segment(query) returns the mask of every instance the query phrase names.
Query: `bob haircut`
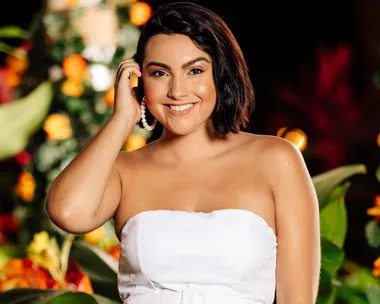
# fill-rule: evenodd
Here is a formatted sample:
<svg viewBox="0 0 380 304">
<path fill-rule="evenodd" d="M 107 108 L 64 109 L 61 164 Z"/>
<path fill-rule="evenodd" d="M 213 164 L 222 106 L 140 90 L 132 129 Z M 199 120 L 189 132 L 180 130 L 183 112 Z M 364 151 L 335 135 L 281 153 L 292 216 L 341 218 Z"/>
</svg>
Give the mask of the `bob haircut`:
<svg viewBox="0 0 380 304">
<path fill-rule="evenodd" d="M 247 126 L 255 103 L 255 95 L 252 83 L 248 73 L 248 68 L 242 52 L 233 34 L 222 18 L 207 8 L 195 3 L 183 1 L 164 4 L 157 9 L 143 27 L 137 46 L 137 51 L 134 57 L 137 63 L 141 66 L 145 56 L 145 48 L 151 37 L 158 34 L 182 34 L 188 36 L 197 46 L 211 57 L 213 62 L 213 77 L 217 95 L 216 105 L 211 117 L 212 127 L 218 137 L 223 137 L 230 132 L 236 133 Z M 140 82 L 138 87 L 142 87 Z"/>
</svg>

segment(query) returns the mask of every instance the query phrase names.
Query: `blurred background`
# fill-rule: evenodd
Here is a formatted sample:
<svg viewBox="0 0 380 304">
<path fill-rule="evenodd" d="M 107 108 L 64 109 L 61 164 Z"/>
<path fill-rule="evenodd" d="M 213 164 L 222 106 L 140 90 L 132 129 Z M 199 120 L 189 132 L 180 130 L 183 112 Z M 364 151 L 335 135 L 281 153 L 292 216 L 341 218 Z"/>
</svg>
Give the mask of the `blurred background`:
<svg viewBox="0 0 380 304">
<path fill-rule="evenodd" d="M 311 175 L 316 176 L 337 168 L 361 165 L 365 166 L 365 174 L 344 175 L 350 182 L 344 197 L 345 230 L 342 248 L 345 259 L 367 269 L 375 280 L 380 281 L 380 231 L 378 225 L 380 211 L 380 2 L 372 0 L 298 1 L 222 1 L 200 0 L 195 1 L 210 8 L 222 16 L 234 33 L 245 55 L 256 94 L 256 107 L 246 132 L 283 136 L 291 141 L 302 151 Z M 70 0 L 28 1 L 14 0 L 0 5 L 0 35 L 0 244 L 6 244 L 8 249 L 3 251 L 3 263 L 24 251 L 38 232 L 52 230 L 41 203 L 51 181 L 100 128 L 112 111 L 113 100 L 112 93 L 113 76 L 119 61 L 133 55 L 140 28 L 155 8 L 166 2 L 157 0 L 131 1 Z M 83 240 L 110 253 L 118 251 L 111 225 L 88 236 Z M 137 127 L 123 149 L 130 151 L 139 148 L 160 135 L 160 127 L 149 133 Z M 378 303 L 347 292 L 346 302 L 330 299 L 320 303 Z M 104 244 L 98 241 L 105 235 L 110 236 Z M 63 241 L 66 234 L 58 232 Z M 336 269 L 344 274 L 347 269 Z"/>
</svg>

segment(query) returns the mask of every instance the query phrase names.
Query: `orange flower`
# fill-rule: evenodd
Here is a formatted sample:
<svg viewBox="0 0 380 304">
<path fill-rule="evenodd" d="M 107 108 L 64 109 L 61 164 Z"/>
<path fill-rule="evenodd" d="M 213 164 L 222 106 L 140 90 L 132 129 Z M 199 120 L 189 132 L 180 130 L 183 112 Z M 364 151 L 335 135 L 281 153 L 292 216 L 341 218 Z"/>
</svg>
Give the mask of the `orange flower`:
<svg viewBox="0 0 380 304">
<path fill-rule="evenodd" d="M 105 100 L 106 104 L 110 107 L 113 107 L 114 105 L 114 95 L 115 89 L 114 91 L 114 86 L 112 86 L 107 92 L 105 96 Z"/>
<path fill-rule="evenodd" d="M 77 97 L 83 95 L 84 91 L 82 84 L 78 81 L 76 80 L 68 79 L 62 84 L 61 89 L 62 93 L 66 95 L 66 96 Z"/>
<path fill-rule="evenodd" d="M 380 220 L 380 195 L 376 195 L 374 199 L 374 207 L 368 208 L 366 211 L 367 215 L 372 216 L 374 217 L 376 222 L 379 222 Z"/>
<path fill-rule="evenodd" d="M 49 140 L 64 140 L 72 137 L 73 133 L 71 126 L 69 117 L 65 115 L 57 113 L 53 113 L 55 114 L 50 114 L 45 121 L 43 127 L 44 130 L 47 134 Z"/>
<path fill-rule="evenodd" d="M 69 7 L 73 7 L 79 4 L 80 0 L 65 0 L 66 5 Z"/>
<path fill-rule="evenodd" d="M 39 289 L 54 288 L 54 281 L 49 275 L 47 271 L 42 268 L 38 266 L 29 259 L 11 259 L 5 264 L 0 268 L 0 291 L 6 291 L 12 289 L 21 287 L 28 288 L 41 288 Z"/>
<path fill-rule="evenodd" d="M 15 49 L 14 55 L 10 55 L 6 56 L 5 61 L 8 68 L 16 73 L 20 75 L 24 73 L 28 67 L 29 65 L 29 60 L 28 60 L 26 51 L 21 49 L 17 49 L 16 51 Z"/>
<path fill-rule="evenodd" d="M 23 200 L 27 202 L 30 202 L 34 197 L 34 196 L 36 185 L 34 178 L 32 174 L 28 172 L 25 172 L 21 173 L 18 179 L 18 181 L 15 188 L 15 191 L 19 197 Z"/>
<path fill-rule="evenodd" d="M 380 277 L 380 257 L 379 257 L 374 261 L 373 266 L 374 267 L 372 271 L 373 276 L 378 277 Z"/>
<path fill-rule="evenodd" d="M 73 54 L 68 56 L 64 59 L 62 64 L 63 72 L 67 78 L 73 81 L 80 82 L 85 78 L 87 69 L 87 63 L 85 59 L 79 54 Z"/>
<path fill-rule="evenodd" d="M 6 67 L 4 74 L 6 82 L 9 87 L 14 88 L 18 86 L 21 82 L 21 76 L 17 73 L 11 69 L 7 68 Z"/>
<path fill-rule="evenodd" d="M 116 245 L 111 246 L 108 248 L 107 248 L 106 252 L 112 256 L 113 258 L 118 260 L 120 257 L 120 244 L 116 244 Z"/>
<path fill-rule="evenodd" d="M 131 23 L 137 26 L 142 26 L 147 21 L 150 16 L 152 12 L 152 10 L 149 4 L 141 1 L 139 1 L 134 4 L 133 5 L 130 11 L 130 19 Z"/>
<path fill-rule="evenodd" d="M 138 134 L 134 133 L 132 133 L 128 138 L 126 143 L 126 147 L 125 150 L 128 151 L 133 151 L 138 149 L 146 145 L 146 138 Z"/>
<path fill-rule="evenodd" d="M 60 289 L 59 284 L 50 276 L 48 271 L 39 266 L 30 259 L 11 259 L 0 268 L 0 291 L 3 292 L 11 289 L 18 288 Z M 91 294 L 94 292 L 89 277 L 81 272 L 74 261 L 70 261 L 67 273 L 65 279 L 65 285 L 61 288 L 84 292 Z"/>
<path fill-rule="evenodd" d="M 100 239 L 104 237 L 104 226 L 102 226 L 92 231 L 85 234 L 84 237 L 87 242 L 91 244 L 96 244 Z"/>
</svg>

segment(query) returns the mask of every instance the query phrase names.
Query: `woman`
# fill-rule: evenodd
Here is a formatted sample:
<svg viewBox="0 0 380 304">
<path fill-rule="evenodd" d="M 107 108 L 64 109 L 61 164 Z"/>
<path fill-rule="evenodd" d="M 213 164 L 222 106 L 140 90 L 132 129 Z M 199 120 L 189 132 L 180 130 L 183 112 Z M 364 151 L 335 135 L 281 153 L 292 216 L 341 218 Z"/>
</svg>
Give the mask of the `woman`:
<svg viewBox="0 0 380 304">
<path fill-rule="evenodd" d="M 320 263 L 320 245 L 318 203 L 311 179 L 301 154 L 289 141 L 273 136 L 249 134 L 240 131 L 246 126 L 254 101 L 253 89 L 242 53 L 233 35 L 223 20 L 210 10 L 197 4 L 185 2 L 178 2 L 161 6 L 153 15 L 143 28 L 135 57 L 120 64 L 115 85 L 115 105 L 113 115 L 92 142 L 64 169 L 51 186 L 47 200 L 47 210 L 53 222 L 66 231 L 81 234 L 92 231 L 113 217 L 117 234 L 121 242 L 121 254 L 118 279 L 119 292 L 124 303 L 205 304 L 273 303 L 275 296 L 278 304 L 315 303 L 318 289 Z M 156 119 L 163 127 L 161 138 L 134 152 L 119 152 L 122 146 L 140 119 L 144 128 L 153 129 Z M 139 78 L 139 86 L 131 91 L 129 80 L 132 73 Z"/>
</svg>

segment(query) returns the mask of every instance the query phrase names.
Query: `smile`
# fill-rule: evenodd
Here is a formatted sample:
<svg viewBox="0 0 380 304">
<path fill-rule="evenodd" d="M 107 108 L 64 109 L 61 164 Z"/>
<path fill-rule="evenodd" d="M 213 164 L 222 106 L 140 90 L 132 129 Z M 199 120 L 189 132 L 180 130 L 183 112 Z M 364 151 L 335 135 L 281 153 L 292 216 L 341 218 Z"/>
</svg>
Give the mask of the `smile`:
<svg viewBox="0 0 380 304">
<path fill-rule="evenodd" d="M 176 105 L 172 105 L 168 104 L 165 108 L 167 109 L 170 114 L 175 115 L 183 115 L 188 113 L 198 104 L 196 103 L 188 103 L 190 104 Z"/>
<path fill-rule="evenodd" d="M 181 106 L 173 105 L 169 105 L 170 109 L 176 111 L 181 112 L 179 111 L 183 111 L 192 107 L 194 105 L 192 104 L 187 104 L 185 105 L 179 105 Z"/>
</svg>

